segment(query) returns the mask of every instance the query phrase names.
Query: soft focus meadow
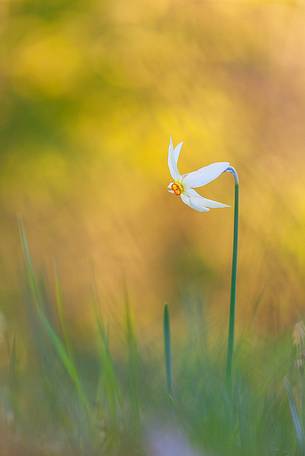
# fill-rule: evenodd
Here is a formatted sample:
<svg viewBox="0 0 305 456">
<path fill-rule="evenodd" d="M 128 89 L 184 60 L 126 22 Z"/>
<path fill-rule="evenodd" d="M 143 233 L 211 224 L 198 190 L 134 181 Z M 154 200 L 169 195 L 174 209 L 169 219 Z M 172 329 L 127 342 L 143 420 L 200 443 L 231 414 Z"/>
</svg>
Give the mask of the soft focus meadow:
<svg viewBox="0 0 305 456">
<path fill-rule="evenodd" d="M 0 2 L 0 186 L 0 455 L 213 456 L 284 456 L 305 455 L 305 312 L 305 3 L 301 0 L 124 0 L 4 0 Z M 179 166 L 185 173 L 212 162 L 230 161 L 240 176 L 240 235 L 238 269 L 236 339 L 232 384 L 226 383 L 225 370 L 233 222 L 233 208 L 199 214 L 168 193 L 167 150 L 170 136 L 184 143 Z M 163 351 L 163 306 L 167 302 L 170 308 L 173 379 L 173 394 L 167 393 Z M 204 196 L 233 205 L 233 179 L 228 173 L 204 189 Z"/>
</svg>

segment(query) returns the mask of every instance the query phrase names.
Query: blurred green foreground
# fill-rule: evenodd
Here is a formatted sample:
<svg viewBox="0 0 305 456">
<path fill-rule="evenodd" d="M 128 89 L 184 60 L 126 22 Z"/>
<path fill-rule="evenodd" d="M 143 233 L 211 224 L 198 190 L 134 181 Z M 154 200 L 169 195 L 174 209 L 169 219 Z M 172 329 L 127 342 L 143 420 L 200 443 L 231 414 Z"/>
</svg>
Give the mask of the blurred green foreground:
<svg viewBox="0 0 305 456">
<path fill-rule="evenodd" d="M 186 302 L 181 317 L 186 329 L 184 337 L 176 337 L 176 322 L 172 326 L 172 340 L 173 386 L 170 396 L 167 392 L 165 368 L 160 341 L 154 339 L 150 346 L 146 346 L 133 321 L 127 295 L 125 297 L 125 322 L 115 336 L 110 334 L 100 311 L 100 303 L 94 289 L 88 300 L 91 305 L 94 332 L 90 335 L 95 344 L 90 349 L 73 344 L 69 335 L 69 326 L 65 320 L 60 280 L 56 279 L 55 293 L 51 296 L 44 278 L 35 271 L 23 226 L 19 225 L 25 262 L 24 302 L 25 310 L 24 334 L 8 332 L 2 321 L 2 337 L 6 343 L 6 353 L 1 369 L 0 407 L 1 455 L 149 455 L 153 456 L 240 455 L 303 455 L 305 450 L 305 407 L 304 384 L 305 326 L 301 321 L 295 327 L 292 340 L 289 334 L 255 343 L 245 338 L 239 339 L 236 349 L 232 385 L 225 380 L 225 347 L 220 343 L 211 342 L 208 322 L 202 319 L 201 303 Z M 114 348 L 113 337 L 122 337 L 124 348 L 118 352 Z"/>
</svg>

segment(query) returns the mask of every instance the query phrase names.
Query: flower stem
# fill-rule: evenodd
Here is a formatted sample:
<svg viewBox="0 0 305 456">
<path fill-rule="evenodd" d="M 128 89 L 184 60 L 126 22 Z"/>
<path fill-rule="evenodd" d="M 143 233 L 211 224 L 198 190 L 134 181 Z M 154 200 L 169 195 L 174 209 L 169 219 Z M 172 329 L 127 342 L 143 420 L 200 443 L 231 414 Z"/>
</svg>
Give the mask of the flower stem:
<svg viewBox="0 0 305 456">
<path fill-rule="evenodd" d="M 238 175 L 236 171 L 233 167 L 229 167 L 227 171 L 233 175 L 235 183 L 234 211 L 234 218 L 233 241 L 232 268 L 231 279 L 230 307 L 229 314 L 228 342 L 227 343 L 227 363 L 226 370 L 227 380 L 231 382 L 234 345 L 235 316 L 236 300 L 236 291 L 237 269 L 238 247 L 238 230 L 239 208 L 239 182 Z"/>
<path fill-rule="evenodd" d="M 170 316 L 169 309 L 167 304 L 165 304 L 163 314 L 163 324 L 164 342 L 164 346 L 165 366 L 166 374 L 167 388 L 169 396 L 172 396 L 173 389 L 172 386 L 172 363 L 171 346 L 170 323 Z"/>
</svg>

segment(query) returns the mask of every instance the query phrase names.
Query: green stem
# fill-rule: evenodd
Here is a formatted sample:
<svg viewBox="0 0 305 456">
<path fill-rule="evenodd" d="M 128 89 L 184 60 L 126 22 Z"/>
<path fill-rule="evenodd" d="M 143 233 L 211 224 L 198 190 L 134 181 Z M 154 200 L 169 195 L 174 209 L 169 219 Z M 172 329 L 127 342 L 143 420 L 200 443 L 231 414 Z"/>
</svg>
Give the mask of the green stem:
<svg viewBox="0 0 305 456">
<path fill-rule="evenodd" d="M 173 392 L 172 383 L 172 363 L 171 346 L 170 323 L 170 318 L 169 309 L 167 304 L 165 304 L 163 314 L 163 322 L 164 344 L 164 348 L 165 364 L 166 376 L 168 393 L 171 397 Z"/>
<path fill-rule="evenodd" d="M 229 167 L 227 171 L 233 175 L 235 183 L 234 213 L 234 220 L 233 243 L 232 268 L 231 279 L 230 307 L 229 316 L 228 342 L 227 347 L 227 365 L 226 369 L 227 379 L 231 382 L 234 345 L 235 315 L 236 301 L 236 289 L 237 269 L 238 247 L 238 230 L 239 208 L 239 182 L 238 175 L 236 171 L 233 167 Z"/>
</svg>

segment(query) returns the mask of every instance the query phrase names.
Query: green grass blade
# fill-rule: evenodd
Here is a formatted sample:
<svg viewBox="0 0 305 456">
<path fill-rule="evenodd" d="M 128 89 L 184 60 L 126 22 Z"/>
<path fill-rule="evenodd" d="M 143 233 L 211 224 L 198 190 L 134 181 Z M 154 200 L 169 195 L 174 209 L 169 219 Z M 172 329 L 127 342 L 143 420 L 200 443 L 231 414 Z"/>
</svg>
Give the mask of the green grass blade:
<svg viewBox="0 0 305 456">
<path fill-rule="evenodd" d="M 296 404 L 294 399 L 292 390 L 289 381 L 286 379 L 284 384 L 287 392 L 291 416 L 295 430 L 297 441 L 300 451 L 301 455 L 304 456 L 305 454 L 305 440 L 303 427 L 300 419 Z"/>
<path fill-rule="evenodd" d="M 165 365 L 166 377 L 167 389 L 170 396 L 173 394 L 172 365 L 171 341 L 170 322 L 170 314 L 169 309 L 167 304 L 165 304 L 163 314 L 163 322 L 164 344 L 164 349 Z"/>
<path fill-rule="evenodd" d="M 98 382 L 97 395 L 97 403 L 102 398 L 109 406 L 110 415 L 115 419 L 117 415 L 117 411 L 121 398 L 121 394 L 119 384 L 115 370 L 113 360 L 109 346 L 109 338 L 108 333 L 101 315 L 97 300 L 95 297 L 94 302 L 94 309 L 95 321 L 97 326 L 100 367 L 100 374 Z"/>
<path fill-rule="evenodd" d="M 54 268 L 55 282 L 55 298 L 56 310 L 59 323 L 60 330 L 62 335 L 64 344 L 69 354 L 71 355 L 71 349 L 69 340 L 66 328 L 64 316 L 63 297 L 61 285 L 57 269 L 55 264 Z"/>
<path fill-rule="evenodd" d="M 73 360 L 67 351 L 64 345 L 55 331 L 52 327 L 42 311 L 39 310 L 39 316 L 42 323 L 49 337 L 56 352 L 64 367 L 71 379 L 74 384 L 79 396 L 80 400 L 87 410 L 89 410 L 89 404 L 86 396 L 83 390 L 77 370 Z"/>
<path fill-rule="evenodd" d="M 139 392 L 139 356 L 136 337 L 132 320 L 129 306 L 128 299 L 126 296 L 126 334 L 128 354 L 128 378 L 129 392 L 131 400 L 131 404 L 133 412 L 133 416 L 135 420 L 136 424 L 138 424 L 140 420 Z"/>
<path fill-rule="evenodd" d="M 71 355 L 66 349 L 64 344 L 53 328 L 45 314 L 43 308 L 43 301 L 41 291 L 36 278 L 29 247 L 24 227 L 22 222 L 19 222 L 19 228 L 20 236 L 24 255 L 26 272 L 29 286 L 36 311 L 40 321 L 47 334 L 56 353 L 75 387 L 81 402 L 88 413 L 89 409 L 89 404 L 85 394 L 75 365 Z"/>
</svg>

